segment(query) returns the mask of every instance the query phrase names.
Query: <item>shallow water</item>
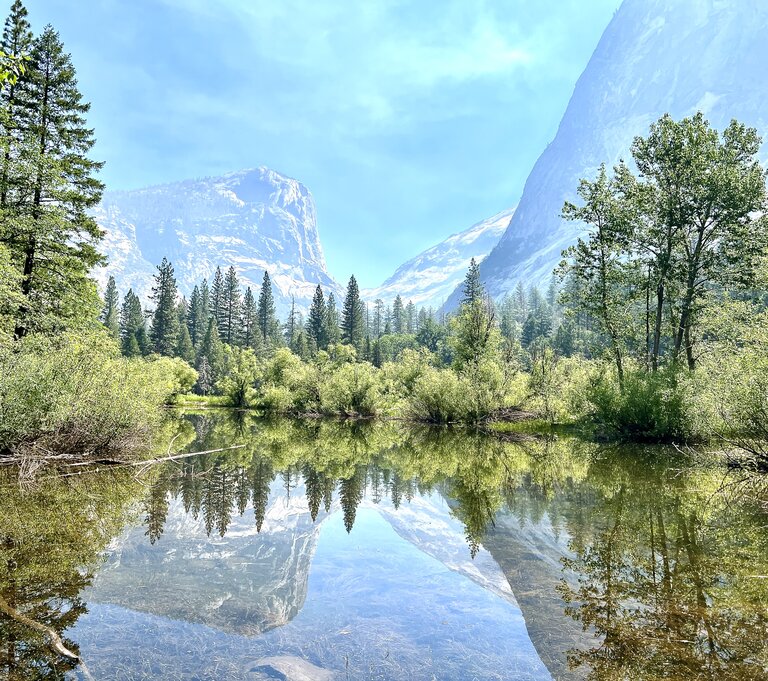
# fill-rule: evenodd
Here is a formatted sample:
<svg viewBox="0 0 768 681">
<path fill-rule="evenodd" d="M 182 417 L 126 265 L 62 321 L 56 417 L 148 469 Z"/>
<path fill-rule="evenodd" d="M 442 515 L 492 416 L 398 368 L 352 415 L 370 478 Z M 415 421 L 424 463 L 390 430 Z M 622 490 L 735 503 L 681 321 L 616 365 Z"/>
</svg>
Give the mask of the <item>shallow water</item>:
<svg viewBox="0 0 768 681">
<path fill-rule="evenodd" d="M 78 667 L 53 653 L 42 636 L 0 613 L 0 678 L 193 679 L 443 679 L 760 679 L 768 677 L 768 518 L 761 509 L 761 487 L 715 468 L 697 467 L 677 451 L 599 446 L 568 438 L 508 445 L 486 436 L 381 424 L 265 422 L 206 412 L 169 423 L 163 434 L 174 450 L 203 451 L 243 443 L 244 447 L 139 469 L 101 471 L 48 479 L 21 490 L 6 470 L 0 501 L 0 596 L 14 609 L 61 632 L 65 642 L 85 663 Z"/>
</svg>

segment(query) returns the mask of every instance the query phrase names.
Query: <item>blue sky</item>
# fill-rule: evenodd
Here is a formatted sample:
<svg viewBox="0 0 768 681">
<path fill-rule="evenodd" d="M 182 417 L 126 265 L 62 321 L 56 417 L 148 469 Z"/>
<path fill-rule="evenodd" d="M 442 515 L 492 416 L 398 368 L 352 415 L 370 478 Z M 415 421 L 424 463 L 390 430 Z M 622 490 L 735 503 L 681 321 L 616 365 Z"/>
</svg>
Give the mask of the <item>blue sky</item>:
<svg viewBox="0 0 768 681">
<path fill-rule="evenodd" d="M 107 161 L 102 177 L 110 189 L 123 189 L 265 165 L 302 181 L 315 196 L 320 232 L 331 274 L 344 282 L 353 271 L 364 286 L 378 285 L 401 263 L 445 237 L 516 203 L 533 163 L 553 136 L 574 86 L 620 0 L 178 0 L 26 0 L 35 31 L 52 22 L 73 56 L 82 92 L 92 104 L 90 119 L 98 140 L 93 157 Z"/>
</svg>

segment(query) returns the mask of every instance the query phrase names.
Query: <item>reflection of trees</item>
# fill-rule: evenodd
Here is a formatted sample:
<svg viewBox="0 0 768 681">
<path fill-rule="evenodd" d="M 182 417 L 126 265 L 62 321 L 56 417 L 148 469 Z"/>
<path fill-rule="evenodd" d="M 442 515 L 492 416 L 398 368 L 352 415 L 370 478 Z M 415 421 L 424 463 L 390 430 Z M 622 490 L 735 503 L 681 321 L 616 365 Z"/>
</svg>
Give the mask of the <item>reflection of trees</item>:
<svg viewBox="0 0 768 681">
<path fill-rule="evenodd" d="M 523 523 L 551 522 L 555 532 L 567 532 L 573 557 L 565 562 L 576 581 L 562 587 L 569 614 L 597 633 L 600 643 L 590 650 L 572 651 L 571 663 L 588 667 L 593 678 L 760 678 L 767 664 L 762 644 L 766 638 L 766 581 L 748 576 L 768 574 L 767 522 L 742 510 L 730 514 L 722 496 L 713 497 L 714 485 L 705 472 L 673 473 L 666 467 L 670 455 L 603 448 L 566 438 L 507 444 L 479 434 L 402 427 L 395 424 L 359 424 L 282 421 L 231 425 L 224 419 L 199 430 L 206 435 L 194 445 L 203 450 L 230 445 L 238 436 L 248 442 L 245 450 L 195 459 L 195 464 L 173 465 L 173 474 L 163 476 L 168 492 L 182 497 L 187 508 L 202 504 L 209 530 L 225 531 L 234 507 L 241 513 L 252 502 L 259 531 L 269 503 L 270 485 L 277 475 L 283 476 L 282 494 L 291 495 L 296 485 L 304 484 L 308 510 L 314 522 L 330 509 L 336 488 L 346 528 L 351 532 L 359 505 L 366 494 L 377 504 L 389 499 L 396 509 L 416 495 L 438 489 L 448 500 L 454 515 L 464 524 L 470 555 L 475 556 L 500 509 L 507 509 Z"/>
<path fill-rule="evenodd" d="M 592 481 L 596 489 L 591 504 L 577 513 L 566 512 L 574 557 L 564 563 L 579 579 L 575 588 L 563 583 L 562 592 L 570 603 L 567 612 L 599 635 L 600 643 L 591 649 L 572 652 L 571 664 L 588 666 L 591 678 L 763 679 L 768 668 L 765 644 L 768 634 L 768 588 L 754 575 L 768 575 L 768 541 L 765 530 L 766 517 L 757 517 L 745 507 L 736 508 L 721 496 L 714 496 L 712 483 L 704 474 L 672 477 L 669 470 L 657 462 L 612 456 L 594 468 Z"/>
<path fill-rule="evenodd" d="M 90 583 L 101 554 L 110 540 L 121 530 L 126 518 L 126 510 L 142 489 L 130 473 L 120 472 L 41 482 L 33 490 L 21 491 L 14 478 L 15 472 L 0 470 L 0 596 L 10 608 L 60 634 L 74 625 L 86 609 L 79 593 Z M 44 635 L 0 612 L 0 677 L 10 679 L 59 679 L 76 664 L 54 653 Z M 77 643 L 64 637 L 64 646 L 78 654 Z"/>
</svg>

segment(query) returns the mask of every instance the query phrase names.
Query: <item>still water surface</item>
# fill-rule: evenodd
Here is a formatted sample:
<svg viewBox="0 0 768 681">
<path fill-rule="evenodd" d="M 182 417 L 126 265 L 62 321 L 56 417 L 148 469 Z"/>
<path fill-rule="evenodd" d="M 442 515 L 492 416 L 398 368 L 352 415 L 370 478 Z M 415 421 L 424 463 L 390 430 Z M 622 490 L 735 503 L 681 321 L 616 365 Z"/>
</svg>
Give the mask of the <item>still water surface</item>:
<svg viewBox="0 0 768 681">
<path fill-rule="evenodd" d="M 57 630 L 85 663 L 78 667 L 52 652 L 43 636 L 0 613 L 0 678 L 381 680 L 562 679 L 768 679 L 768 517 L 761 508 L 761 487 L 714 467 L 693 466 L 683 454 L 662 449 L 606 447 L 567 438 L 506 444 L 486 436 L 385 424 L 267 422 L 206 411 L 168 423 L 164 436 L 174 450 L 202 451 L 243 444 L 242 448 L 141 468 L 82 473 L 19 488 L 8 470 L 0 476 L 0 598 L 14 609 Z"/>
</svg>

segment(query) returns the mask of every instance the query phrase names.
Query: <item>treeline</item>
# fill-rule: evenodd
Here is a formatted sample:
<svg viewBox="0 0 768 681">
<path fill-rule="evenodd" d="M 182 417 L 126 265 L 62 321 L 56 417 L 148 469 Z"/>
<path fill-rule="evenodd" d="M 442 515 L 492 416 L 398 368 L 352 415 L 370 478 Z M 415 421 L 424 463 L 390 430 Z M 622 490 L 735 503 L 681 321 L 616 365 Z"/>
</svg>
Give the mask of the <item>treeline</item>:
<svg viewBox="0 0 768 681">
<path fill-rule="evenodd" d="M 433 361 L 443 366 L 450 366 L 454 358 L 451 321 L 456 315 L 404 302 L 399 294 L 389 306 L 380 298 L 370 303 L 362 301 L 354 275 L 350 278 L 340 311 L 333 292 L 327 293 L 318 284 L 306 316 L 293 304 L 284 320 L 278 319 L 269 273 L 265 271 L 260 289 L 255 293 L 250 286 L 243 288 L 235 268 L 230 266 L 225 273 L 218 267 L 211 282 L 204 279 L 194 287 L 189 299 L 179 293 L 172 263 L 165 258 L 157 268 L 150 302 L 155 304 L 151 310 L 143 310 L 140 299 L 131 288 L 121 300 L 114 277 L 108 279 L 100 319 L 114 337 L 119 340 L 124 356 L 131 357 L 157 354 L 181 358 L 201 371 L 203 382 L 199 387 L 207 393 L 205 376 L 217 380 L 223 376 L 221 358 L 226 347 L 252 350 L 260 357 L 270 357 L 277 348 L 287 348 L 304 361 L 311 361 L 320 352 L 346 345 L 354 349 L 356 358 L 380 368 L 384 363 L 397 360 L 404 350 L 424 349 L 434 354 Z M 554 279 L 545 295 L 535 286 L 526 289 L 521 283 L 497 305 L 487 298 L 479 281 L 479 266 L 472 260 L 467 278 L 473 288 L 464 300 L 483 300 L 506 345 L 522 359 L 527 351 L 549 345 L 566 357 L 586 349 L 583 341 L 591 331 L 590 321 L 585 315 L 572 320 L 564 317 Z"/>
</svg>

